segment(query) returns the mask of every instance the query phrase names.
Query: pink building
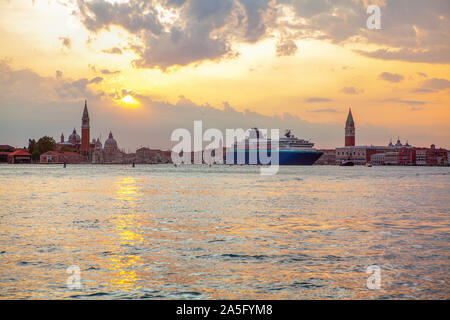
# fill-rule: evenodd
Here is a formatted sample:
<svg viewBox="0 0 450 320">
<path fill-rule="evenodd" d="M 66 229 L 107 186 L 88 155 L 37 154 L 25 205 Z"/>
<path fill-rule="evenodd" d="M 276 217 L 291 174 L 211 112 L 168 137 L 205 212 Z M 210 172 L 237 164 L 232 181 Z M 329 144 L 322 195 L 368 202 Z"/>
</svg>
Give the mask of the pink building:
<svg viewBox="0 0 450 320">
<path fill-rule="evenodd" d="M 40 156 L 40 162 L 43 163 L 79 163 L 84 162 L 84 160 L 83 156 L 78 153 L 72 152 L 54 151 L 50 151 L 45 153 Z"/>
</svg>

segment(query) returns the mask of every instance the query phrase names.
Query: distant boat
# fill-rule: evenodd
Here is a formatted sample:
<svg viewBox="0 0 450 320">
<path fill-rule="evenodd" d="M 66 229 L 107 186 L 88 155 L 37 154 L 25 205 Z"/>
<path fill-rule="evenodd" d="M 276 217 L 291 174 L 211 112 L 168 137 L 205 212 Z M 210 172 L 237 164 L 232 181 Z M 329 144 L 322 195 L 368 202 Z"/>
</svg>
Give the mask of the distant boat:
<svg viewBox="0 0 450 320">
<path fill-rule="evenodd" d="M 344 161 L 339 165 L 342 166 L 354 166 L 354 163 L 351 161 Z"/>
<path fill-rule="evenodd" d="M 368 163 L 366 163 L 365 166 L 368 167 L 372 167 L 372 164 Z"/>
</svg>

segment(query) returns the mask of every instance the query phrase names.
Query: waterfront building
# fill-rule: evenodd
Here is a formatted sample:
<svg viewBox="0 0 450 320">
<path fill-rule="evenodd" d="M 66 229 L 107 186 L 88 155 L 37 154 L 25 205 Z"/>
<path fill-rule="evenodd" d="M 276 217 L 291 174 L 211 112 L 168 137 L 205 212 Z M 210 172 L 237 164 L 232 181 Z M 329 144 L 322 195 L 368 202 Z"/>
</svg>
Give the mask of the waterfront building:
<svg viewBox="0 0 450 320">
<path fill-rule="evenodd" d="M 416 150 L 413 148 L 409 147 L 408 143 L 404 147 L 396 148 L 396 149 L 398 153 L 398 165 L 415 165 L 416 163 Z"/>
<path fill-rule="evenodd" d="M 16 150 L 8 154 L 7 158 L 9 163 L 13 163 L 11 164 L 18 163 L 31 163 L 32 159 L 32 155 L 26 151 L 21 149 L 17 150 Z"/>
<path fill-rule="evenodd" d="M 449 153 L 450 151 L 440 148 L 436 149 L 435 145 L 431 145 L 430 148 L 415 148 L 416 154 L 416 165 L 423 166 L 444 166 L 448 165 Z"/>
<path fill-rule="evenodd" d="M 347 147 L 336 148 L 336 156 L 335 158 L 337 163 L 339 164 L 346 161 L 350 161 L 358 165 L 363 165 L 367 163 L 369 161 L 370 157 L 367 152 L 369 147 L 365 146 L 345 146 Z"/>
<path fill-rule="evenodd" d="M 0 145 L 0 163 L 3 162 L 8 162 L 8 155 L 16 150 L 15 149 L 15 148 L 9 145 Z"/>
<path fill-rule="evenodd" d="M 320 149 L 316 151 L 323 152 L 323 155 L 313 164 L 318 165 L 334 165 L 336 162 L 336 150 L 334 149 Z"/>
<path fill-rule="evenodd" d="M 385 163 L 385 153 L 374 153 L 376 154 L 372 154 L 370 158 L 370 163 L 373 165 L 384 165 Z"/>
<path fill-rule="evenodd" d="M 43 163 L 80 163 L 84 162 L 84 158 L 81 154 L 76 152 L 62 151 L 48 151 L 40 156 L 40 162 Z"/>
<path fill-rule="evenodd" d="M 389 151 L 391 152 L 386 152 L 385 157 L 385 165 L 398 165 L 399 163 L 399 152 L 395 151 Z"/>
<path fill-rule="evenodd" d="M 427 165 L 427 148 L 416 148 L 416 165 L 423 166 Z"/>
<path fill-rule="evenodd" d="M 381 165 L 385 164 L 390 165 L 416 165 L 416 149 L 407 142 L 403 145 L 399 137 L 394 145 L 391 140 L 387 146 L 357 146 L 354 144 L 355 140 L 355 123 L 350 109 L 346 122 L 345 139 L 345 146 L 336 149 L 336 164 L 340 164 L 344 162 L 352 162 L 358 165 L 362 165 L 369 163 L 377 165 Z M 443 163 L 444 161 L 442 153 L 441 151 L 439 156 L 431 156 L 427 153 L 423 155 L 420 155 L 420 159 L 424 159 L 431 158 L 427 160 L 422 160 L 426 163 L 436 162 Z M 435 160 L 429 160 L 432 158 L 440 158 Z"/>
<path fill-rule="evenodd" d="M 136 150 L 136 162 L 139 163 L 167 163 L 171 162 L 171 151 L 164 151 L 157 149 L 151 149 L 147 147 L 142 147 Z"/>
</svg>

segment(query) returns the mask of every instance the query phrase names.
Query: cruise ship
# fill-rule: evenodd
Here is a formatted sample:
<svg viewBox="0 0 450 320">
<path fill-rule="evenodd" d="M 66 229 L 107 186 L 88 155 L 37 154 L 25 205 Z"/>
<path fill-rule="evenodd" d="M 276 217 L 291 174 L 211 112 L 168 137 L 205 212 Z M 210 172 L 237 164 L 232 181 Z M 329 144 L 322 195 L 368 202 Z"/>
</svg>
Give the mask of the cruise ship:
<svg viewBox="0 0 450 320">
<path fill-rule="evenodd" d="M 266 151 L 262 153 L 271 158 L 271 151 L 272 140 L 265 138 L 257 128 L 253 128 L 250 132 L 250 136 L 242 141 L 234 143 L 233 147 L 226 151 L 227 159 L 232 159 L 234 164 L 253 164 L 257 165 L 266 164 L 272 164 L 264 159 L 260 159 L 259 150 Z M 313 165 L 320 157 L 323 153 L 313 148 L 314 143 L 295 137 L 290 130 L 286 130 L 285 136 L 278 139 L 279 151 L 279 165 Z"/>
</svg>

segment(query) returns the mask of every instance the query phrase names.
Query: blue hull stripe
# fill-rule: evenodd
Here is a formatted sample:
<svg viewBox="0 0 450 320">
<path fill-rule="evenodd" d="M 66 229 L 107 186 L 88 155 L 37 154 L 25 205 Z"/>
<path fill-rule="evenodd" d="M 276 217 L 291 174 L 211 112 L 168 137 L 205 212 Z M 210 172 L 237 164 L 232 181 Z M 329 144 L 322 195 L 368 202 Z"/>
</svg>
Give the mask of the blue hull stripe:
<svg viewBox="0 0 450 320">
<path fill-rule="evenodd" d="M 320 157 L 323 153 L 322 152 L 308 151 L 301 151 L 279 150 L 279 165 L 311 165 L 315 163 Z M 234 164 L 255 164 L 260 165 L 262 164 L 259 157 L 259 151 L 238 150 L 227 152 L 227 159 L 232 159 Z M 238 154 L 243 154 L 241 153 L 245 153 L 244 163 L 239 163 L 238 161 L 242 155 L 239 158 Z M 271 152 L 267 151 L 267 155 L 269 158 L 271 156 Z M 252 158 L 250 160 L 250 153 L 251 155 Z M 263 151 L 265 155 L 266 151 Z M 254 159 L 256 159 L 256 164 L 254 160 Z"/>
</svg>

